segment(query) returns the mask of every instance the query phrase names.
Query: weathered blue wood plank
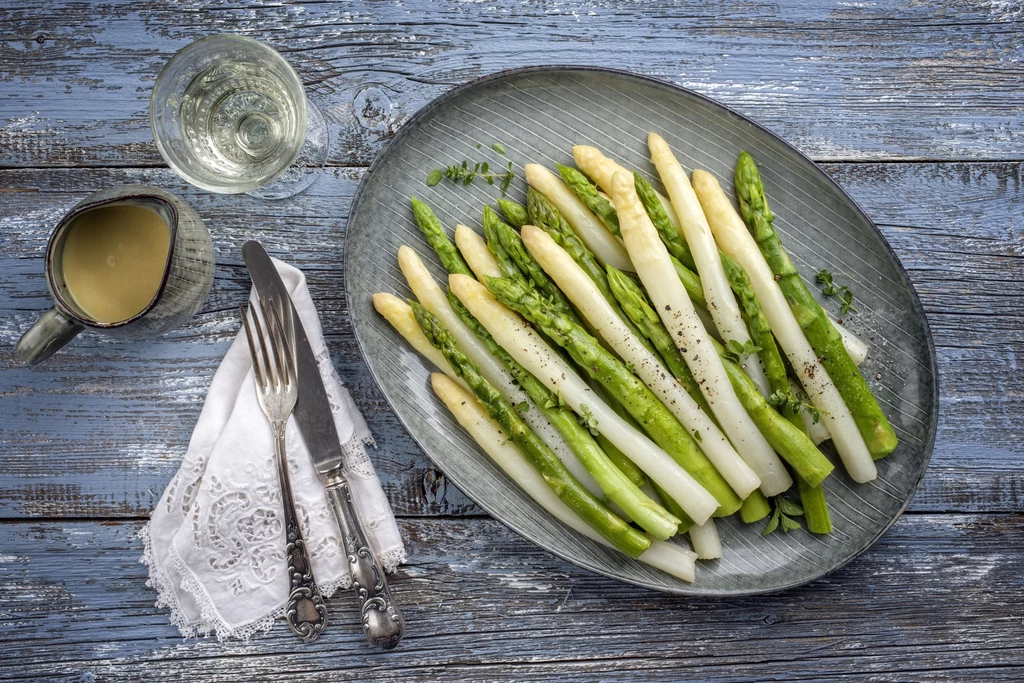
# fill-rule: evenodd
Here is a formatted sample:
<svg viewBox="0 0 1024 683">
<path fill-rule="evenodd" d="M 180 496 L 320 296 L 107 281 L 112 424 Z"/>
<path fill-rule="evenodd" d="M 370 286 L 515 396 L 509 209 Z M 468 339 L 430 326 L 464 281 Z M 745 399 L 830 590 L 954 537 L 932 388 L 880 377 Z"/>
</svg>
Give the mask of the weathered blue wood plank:
<svg viewBox="0 0 1024 683">
<path fill-rule="evenodd" d="M 943 405 L 935 458 L 911 510 L 872 551 L 833 577 L 783 595 L 725 602 L 665 597 L 605 580 L 550 557 L 490 520 L 468 517 L 478 510 L 433 470 L 392 416 L 359 360 L 344 308 L 341 250 L 345 217 L 361 169 L 334 168 L 300 199 L 277 203 L 196 193 L 164 169 L 0 171 L 0 520 L 0 555 L 0 678 L 95 680 L 325 680 L 438 681 L 736 680 L 850 678 L 854 680 L 1019 680 L 1022 661 L 1021 545 L 1024 540 L 1024 476 L 1019 435 L 1024 399 L 1014 384 L 1024 343 L 1022 163 L 834 164 L 827 168 L 882 226 L 922 295 L 938 344 Z M 459 2 L 225 3 L 215 0 L 84 3 L 25 1 L 0 9 L 0 167 L 160 166 L 147 121 L 149 91 L 160 67 L 175 50 L 202 35 L 224 31 L 250 35 L 285 49 L 335 126 L 334 166 L 365 166 L 404 120 L 436 95 L 468 79 L 513 66 L 555 62 L 630 68 L 693 88 L 751 115 L 820 160 L 1018 160 L 1024 147 L 1022 11 L 1013 3 L 934 2 L 623 3 L 600 0 Z M 331 601 L 333 625 L 320 643 L 303 646 L 281 628 L 249 645 L 180 640 L 145 588 L 135 521 L 33 521 L 28 517 L 129 517 L 147 514 L 178 464 L 213 371 L 237 325 L 232 309 L 248 288 L 238 249 L 250 235 L 307 269 L 335 360 L 378 439 L 377 467 L 407 537 L 412 561 L 393 582 L 410 622 L 409 636 L 398 653 L 377 654 L 362 642 L 347 595 Z M 92 189 L 130 181 L 152 182 L 186 195 L 209 221 L 219 250 L 216 289 L 201 314 L 183 329 L 154 342 L 123 345 L 86 338 L 36 371 L 14 366 L 10 346 L 46 302 L 40 251 L 57 216 Z"/>
<path fill-rule="evenodd" d="M 1015 680 L 1024 661 L 1024 608 L 1020 567 L 1024 517 L 1017 515 L 905 516 L 875 548 L 830 578 L 781 595 L 723 601 L 664 596 L 592 575 L 546 554 L 491 520 L 402 520 L 411 560 L 391 582 L 408 621 L 408 636 L 396 652 L 383 654 L 362 641 L 351 596 L 340 595 L 329 602 L 331 625 L 317 643 L 301 644 L 283 625 L 247 644 L 180 640 L 166 613 L 153 607 L 154 595 L 146 586 L 136 522 L 0 522 L 0 678 L 17 675 L 113 681 L 145 679 L 222 681 L 265 680 L 286 674 L 289 680 L 464 681 L 522 680 L 561 681 L 799 680 L 843 676 L 856 680 Z"/>
<path fill-rule="evenodd" d="M 314 97 L 323 104 L 340 135 L 332 160 L 343 165 L 365 165 L 407 117 L 449 87 L 506 68 L 535 64 L 570 63 L 623 68 L 667 79 L 719 99 L 764 123 L 817 159 L 1018 159 L 1024 144 L 1024 101 L 1018 85 L 1024 77 L 1021 10 L 1012 3 L 926 2 L 889 1 L 864 5 L 802 2 L 619 3 L 591 0 L 551 3 L 498 0 L 485 4 L 424 0 L 390 3 L 368 1 L 255 4 L 196 0 L 175 3 L 173 11 L 160 2 L 119 0 L 101 4 L 31 0 L 0 10 L 4 30 L 0 47 L 0 144 L 2 165 L 159 165 L 147 118 L 149 93 L 157 73 L 173 52 L 201 35 L 235 31 L 278 45 L 297 66 Z"/>
<path fill-rule="evenodd" d="M 372 382 L 357 350 L 344 306 L 342 260 L 345 215 L 361 169 L 330 169 L 306 194 L 292 200 L 271 203 L 192 191 L 166 170 L 96 170 L 0 171 L 0 187 L 25 189 L 5 193 L 0 212 L 0 330 L 0 496 L 0 516 L 143 516 L 151 509 L 181 458 L 212 374 L 238 326 L 235 308 L 249 287 L 239 257 L 241 244 L 250 236 L 264 240 L 269 248 L 307 269 L 312 293 L 320 306 L 334 358 L 381 445 L 374 458 L 398 514 L 463 514 L 477 509 L 432 468 L 400 426 Z M 1018 511 L 1024 509 L 1024 472 L 1018 426 L 1024 415 L 1024 396 L 1007 386 L 1024 352 L 1024 291 L 1020 276 L 1024 222 L 1020 201 L 1021 164 L 852 164 L 826 167 L 878 222 L 909 270 L 927 311 L 938 343 L 942 400 L 935 458 L 911 509 L 917 511 Z M 17 365 L 10 354 L 15 340 L 47 302 L 41 254 L 49 225 L 89 190 L 117 182 L 154 182 L 186 195 L 210 225 L 221 261 L 213 293 L 200 315 L 185 327 L 160 340 L 128 344 L 84 336 L 42 366 L 31 370 Z"/>
</svg>

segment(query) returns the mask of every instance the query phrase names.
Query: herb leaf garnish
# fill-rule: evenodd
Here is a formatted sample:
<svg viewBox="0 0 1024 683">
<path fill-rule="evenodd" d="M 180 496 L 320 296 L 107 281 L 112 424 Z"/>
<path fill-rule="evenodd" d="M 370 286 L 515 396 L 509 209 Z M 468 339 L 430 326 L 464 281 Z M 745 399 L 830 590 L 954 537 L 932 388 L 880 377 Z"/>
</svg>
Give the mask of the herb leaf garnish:
<svg viewBox="0 0 1024 683">
<path fill-rule="evenodd" d="M 436 168 L 429 171 L 426 178 L 426 183 L 430 188 L 439 184 L 444 177 L 454 182 L 468 187 L 477 177 L 483 180 L 489 185 L 493 185 L 497 182 L 504 197 L 515 175 L 513 168 L 513 163 L 509 160 L 505 171 L 500 172 L 491 169 L 491 165 L 486 161 L 474 163 L 464 159 L 460 164 L 447 165 L 442 169 Z M 494 151 L 502 155 L 506 155 L 506 150 L 503 144 L 496 142 L 491 145 Z M 477 144 L 477 149 L 481 148 L 481 144 Z"/>
<path fill-rule="evenodd" d="M 800 523 L 794 519 L 804 515 L 804 509 L 798 504 L 786 499 L 781 494 L 774 497 L 774 510 L 765 529 L 762 533 L 763 536 L 767 536 L 780 528 L 784 532 L 788 533 L 789 531 L 802 528 Z"/>
<path fill-rule="evenodd" d="M 593 415 L 591 409 L 585 404 L 581 404 L 579 412 L 582 424 L 595 436 L 598 434 L 597 429 L 598 421 Z"/>
<path fill-rule="evenodd" d="M 725 355 L 737 363 L 743 362 L 746 358 L 755 353 L 761 351 L 761 347 L 754 344 L 753 340 L 748 340 L 742 344 L 738 341 L 734 339 L 727 340 Z"/>
<path fill-rule="evenodd" d="M 854 296 L 851 290 L 846 286 L 836 286 L 833 281 L 833 275 L 829 270 L 822 269 L 817 272 L 816 277 L 816 282 L 825 285 L 822 289 L 822 293 L 827 296 L 839 296 L 841 303 L 840 315 L 845 315 L 851 311 L 855 312 L 859 309 L 853 306 L 853 300 Z"/>
<path fill-rule="evenodd" d="M 806 408 L 814 424 L 817 424 L 820 420 L 820 415 L 822 411 L 817 408 L 811 403 L 801 401 L 794 396 L 792 397 L 782 390 L 777 390 L 771 394 L 768 399 L 768 403 L 784 416 L 791 415 L 796 415 L 802 408 Z"/>
</svg>

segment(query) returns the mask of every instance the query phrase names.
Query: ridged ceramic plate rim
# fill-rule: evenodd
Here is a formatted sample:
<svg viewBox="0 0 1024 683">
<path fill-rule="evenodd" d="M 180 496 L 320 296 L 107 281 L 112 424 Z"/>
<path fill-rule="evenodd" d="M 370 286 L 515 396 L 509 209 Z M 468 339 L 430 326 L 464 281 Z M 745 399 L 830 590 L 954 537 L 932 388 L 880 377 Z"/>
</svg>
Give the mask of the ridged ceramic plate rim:
<svg viewBox="0 0 1024 683">
<path fill-rule="evenodd" d="M 476 504 L 521 535 L 563 559 L 600 574 L 655 590 L 699 596 L 739 596 L 780 591 L 810 582 L 845 565 L 873 545 L 906 509 L 925 471 L 933 449 L 937 425 L 938 391 L 935 348 L 923 310 L 903 267 L 880 231 L 854 201 L 821 169 L 785 141 L 753 121 L 700 94 L 660 80 L 619 70 L 574 66 L 549 66 L 515 69 L 492 74 L 446 92 L 410 117 L 369 167 L 354 196 L 347 226 L 345 250 L 346 298 L 357 342 L 371 373 L 388 402 L 413 439 L 446 476 Z M 470 445 L 482 462 L 472 464 L 492 471 L 488 476 L 462 472 L 451 455 L 431 442 L 443 437 L 453 446 L 461 439 L 450 430 L 460 428 L 431 393 L 434 406 L 416 406 L 401 388 L 417 391 L 419 382 L 427 384 L 428 365 L 422 362 L 422 378 L 404 375 L 402 387 L 390 376 L 382 344 L 372 345 L 366 337 L 377 333 L 399 346 L 405 343 L 377 316 L 369 300 L 373 287 L 355 290 L 356 275 L 371 275 L 353 254 L 358 250 L 361 256 L 375 238 L 370 230 L 381 230 L 380 220 L 373 224 L 373 207 L 363 208 L 369 193 L 376 191 L 375 177 L 385 165 L 401 163 L 403 151 L 412 151 L 416 134 L 474 95 L 530 78 L 571 79 L 574 74 L 586 78 L 604 77 L 621 87 L 649 88 L 698 110 L 712 111 L 731 126 L 748 126 L 751 139 L 791 156 L 794 169 L 808 172 L 811 181 L 823 184 L 831 199 L 871 228 L 873 247 L 881 246 L 905 286 L 908 308 L 921 334 L 925 361 L 917 361 L 926 376 L 913 378 L 928 382 L 931 390 L 927 400 L 913 406 L 928 420 L 913 453 L 915 469 L 906 472 L 902 489 L 885 494 L 900 501 L 888 518 L 872 526 L 875 532 L 851 545 L 838 544 L 839 551 L 809 574 L 796 578 L 737 588 L 714 587 L 717 563 L 699 563 L 697 581 L 691 584 L 674 579 L 583 538 L 554 521 L 493 466 L 475 444 Z M 398 228 L 406 242 L 423 242 L 410 217 Z M 425 173 L 410 179 L 409 193 L 423 194 Z M 400 276 L 390 278 L 379 291 L 401 290 Z M 510 502 L 529 510 L 524 516 L 499 509 Z M 434 255 L 419 248 L 425 262 L 440 276 Z M 478 158 L 481 154 L 465 144 L 466 158 Z M 475 224 L 474 214 L 462 217 L 460 221 Z M 396 350 L 408 361 L 409 355 L 397 345 Z M 444 183 L 452 193 L 464 189 Z M 787 538 L 772 543 L 791 545 Z M 773 204 L 776 215 L 784 207 Z M 477 141 L 489 146 L 490 138 Z M 767 186 L 770 170 L 764 169 Z M 719 174 L 724 186 L 729 181 Z M 419 407 L 430 415 L 417 413 Z"/>
</svg>

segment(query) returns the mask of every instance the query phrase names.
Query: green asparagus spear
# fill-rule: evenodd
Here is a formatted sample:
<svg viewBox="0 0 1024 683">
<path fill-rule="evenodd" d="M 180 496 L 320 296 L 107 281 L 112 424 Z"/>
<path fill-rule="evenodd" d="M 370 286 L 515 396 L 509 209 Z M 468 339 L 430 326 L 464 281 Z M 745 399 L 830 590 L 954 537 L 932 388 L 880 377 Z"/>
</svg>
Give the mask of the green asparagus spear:
<svg viewBox="0 0 1024 683">
<path fill-rule="evenodd" d="M 745 501 L 740 510 L 740 516 L 742 521 L 748 524 L 753 523 L 767 517 L 771 510 L 768 500 L 760 490 L 755 490 Z"/>
<path fill-rule="evenodd" d="M 691 271 L 696 271 L 696 265 L 688 244 L 670 220 L 660 198 L 648 181 L 634 171 L 634 185 L 638 196 L 654 226 L 670 254 L 676 258 L 684 266 Z"/>
<path fill-rule="evenodd" d="M 833 529 L 823 487 L 823 485 L 811 486 L 800 478 L 796 477 L 799 492 L 804 513 L 804 518 L 809 531 L 816 534 L 829 534 Z"/>
<path fill-rule="evenodd" d="M 756 297 L 747 274 L 740 264 L 724 253 L 719 251 L 726 277 L 741 309 L 743 319 L 750 334 L 752 342 L 760 349 L 758 353 L 772 392 L 788 392 L 787 398 L 792 397 L 792 388 L 789 382 L 782 356 L 768 322 Z"/>
<path fill-rule="evenodd" d="M 550 287 L 544 292 L 551 297 L 552 302 L 575 321 L 584 324 L 561 291 L 551 282 L 532 256 L 527 253 L 520 237 L 505 224 L 490 207 L 485 206 L 483 214 L 483 225 L 484 235 L 488 247 L 505 276 L 530 287 L 537 287 L 539 282 L 531 277 L 530 272 L 534 272 Z M 505 246 L 509 244 L 516 253 L 515 257 Z M 523 264 L 521 268 L 519 261 Z"/>
<path fill-rule="evenodd" d="M 637 339 L 651 352 L 656 352 L 621 309 L 609 286 L 607 276 L 588 247 L 580 239 L 568 223 L 564 220 L 556 207 L 541 193 L 530 187 L 528 191 L 528 205 L 529 217 L 533 225 L 542 229 L 549 234 L 556 243 L 563 248 L 584 271 Z"/>
<path fill-rule="evenodd" d="M 441 350 L 451 366 L 467 384 L 493 419 L 498 423 L 554 491 L 570 508 L 617 548 L 634 559 L 650 546 L 651 541 L 609 510 L 580 485 L 552 451 L 532 432 L 498 391 L 480 375 L 478 370 L 457 347 L 453 338 L 438 319 L 417 302 L 410 301 L 416 320 L 431 343 Z"/>
<path fill-rule="evenodd" d="M 804 432 L 775 411 L 759 392 L 755 384 L 726 353 L 726 349 L 717 340 L 711 339 L 720 357 L 735 393 L 752 420 L 774 449 L 798 474 L 812 484 L 817 485 L 832 471 L 833 466 Z M 664 356 L 671 355 L 670 347 L 675 346 L 666 328 L 661 323 L 642 289 L 628 278 L 616 278 L 616 290 L 624 309 L 634 320 L 642 330 L 651 334 L 650 339 Z"/>
<path fill-rule="evenodd" d="M 685 266 L 675 257 L 670 254 L 670 260 L 677 274 L 694 306 L 707 311 L 707 305 L 700 276 Z"/>
<path fill-rule="evenodd" d="M 672 514 L 679 518 L 681 521 L 678 528 L 678 533 L 682 534 L 688 531 L 694 525 L 693 521 L 673 498 L 656 483 L 652 481 L 652 485 L 658 495 L 661 499 L 663 506 Z"/>
<path fill-rule="evenodd" d="M 523 279 L 525 276 L 516 264 L 511 255 L 506 252 L 493 230 L 493 226 L 489 229 L 488 225 L 484 224 L 484 236 L 489 250 L 495 258 L 505 277 L 516 279 Z"/>
<path fill-rule="evenodd" d="M 615 467 L 626 476 L 628 480 L 638 487 L 645 485 L 648 481 L 643 472 L 616 446 L 605 437 L 599 433 L 593 437 Z"/>
<path fill-rule="evenodd" d="M 527 209 L 529 222 L 547 232 L 574 260 L 603 291 L 608 288 L 603 269 L 597 262 L 593 254 L 564 219 L 556 207 L 540 192 L 531 187 L 527 190 Z"/>
<path fill-rule="evenodd" d="M 484 235 L 493 254 L 495 250 L 492 244 L 500 245 L 500 250 L 503 251 L 536 288 L 558 306 L 560 310 L 573 318 L 576 323 L 583 324 L 576 314 L 569 301 L 557 286 L 547 275 L 537 261 L 527 250 L 519 234 L 501 219 L 488 205 L 483 208 L 483 222 Z"/>
<path fill-rule="evenodd" d="M 714 421 L 715 417 L 704 395 L 667 330 L 654 310 L 642 300 L 638 300 L 633 292 L 639 288 L 634 281 L 612 266 L 608 266 L 607 271 L 610 288 L 625 314 L 638 329 L 643 338 L 647 339 L 655 348 L 658 355 L 672 374 L 707 415 Z"/>
<path fill-rule="evenodd" d="M 727 359 L 724 348 L 716 340 L 711 339 L 719 354 L 731 383 L 746 411 L 773 448 L 797 473 L 799 477 L 816 486 L 828 476 L 834 468 L 830 461 L 820 452 L 805 432 L 777 412 L 764 398 L 753 383 L 738 364 Z"/>
<path fill-rule="evenodd" d="M 620 236 L 620 228 L 617 213 L 608 198 L 599 192 L 596 186 L 582 173 L 577 169 L 559 164 L 556 164 L 561 179 L 605 226 L 613 235 Z"/>
<path fill-rule="evenodd" d="M 410 198 L 415 219 L 428 242 L 434 249 L 447 271 L 453 273 L 472 275 L 471 270 L 462 258 L 454 244 L 449 239 L 443 227 L 428 205 L 414 197 Z"/>
<path fill-rule="evenodd" d="M 517 229 L 520 229 L 529 222 L 527 208 L 515 201 L 506 199 L 497 199 L 499 206 L 505 219 Z"/>
<path fill-rule="evenodd" d="M 560 405 L 557 396 L 509 355 L 454 295 L 448 292 L 449 302 L 459 317 L 489 349 L 497 357 L 507 366 L 516 382 L 522 387 L 536 407 L 566 439 L 567 443 L 610 500 L 614 502 L 651 536 L 660 540 L 665 540 L 676 534 L 680 520 L 646 495 L 638 486 L 603 449 L 586 428 L 579 423 L 571 410 Z M 628 467 L 638 472 L 635 466 L 627 459 Z"/>
<path fill-rule="evenodd" d="M 705 488 L 721 504 L 715 515 L 725 516 L 738 510 L 742 502 L 699 448 L 691 435 L 645 385 L 618 359 L 603 347 L 580 326 L 555 310 L 536 292 L 510 279 L 486 278 L 487 286 L 499 301 L 520 313 L 557 343 L 568 351 L 573 360 L 625 407 L 654 441 Z"/>
<path fill-rule="evenodd" d="M 805 335 L 850 411 L 873 459 L 883 458 L 896 448 L 898 440 L 890 424 L 864 379 L 846 351 L 840 336 L 801 278 L 784 249 L 772 223 L 774 217 L 769 207 L 756 163 L 747 152 L 741 152 L 735 172 L 735 182 L 741 215 L 751 228 L 761 252 L 775 276 L 793 312 Z"/>
</svg>

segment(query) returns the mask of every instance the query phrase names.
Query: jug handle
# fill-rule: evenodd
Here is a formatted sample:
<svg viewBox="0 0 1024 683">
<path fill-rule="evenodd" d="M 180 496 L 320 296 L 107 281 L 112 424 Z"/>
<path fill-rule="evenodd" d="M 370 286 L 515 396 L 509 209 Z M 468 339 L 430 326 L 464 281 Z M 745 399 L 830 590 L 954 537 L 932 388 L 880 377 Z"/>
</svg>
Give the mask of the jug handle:
<svg viewBox="0 0 1024 683">
<path fill-rule="evenodd" d="M 37 364 L 45 360 L 70 341 L 83 330 L 83 326 L 73 320 L 67 318 L 53 307 L 45 312 L 21 338 L 16 346 L 16 354 L 22 361 L 31 365 Z"/>
</svg>

